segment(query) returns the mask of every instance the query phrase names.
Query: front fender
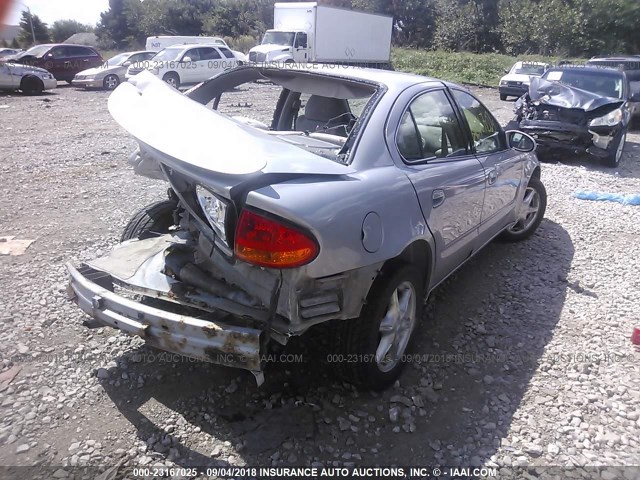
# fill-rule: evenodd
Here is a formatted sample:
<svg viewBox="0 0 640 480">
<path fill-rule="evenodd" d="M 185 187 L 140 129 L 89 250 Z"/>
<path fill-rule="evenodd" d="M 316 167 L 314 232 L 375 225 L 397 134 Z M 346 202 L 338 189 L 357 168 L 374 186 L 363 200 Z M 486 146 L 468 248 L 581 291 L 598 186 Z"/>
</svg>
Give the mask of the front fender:
<svg viewBox="0 0 640 480">
<path fill-rule="evenodd" d="M 527 182 L 523 183 L 526 185 L 533 175 L 537 168 L 539 171 L 540 163 L 535 152 L 531 152 L 527 154 L 527 158 L 524 162 L 524 166 L 523 173 Z"/>
</svg>

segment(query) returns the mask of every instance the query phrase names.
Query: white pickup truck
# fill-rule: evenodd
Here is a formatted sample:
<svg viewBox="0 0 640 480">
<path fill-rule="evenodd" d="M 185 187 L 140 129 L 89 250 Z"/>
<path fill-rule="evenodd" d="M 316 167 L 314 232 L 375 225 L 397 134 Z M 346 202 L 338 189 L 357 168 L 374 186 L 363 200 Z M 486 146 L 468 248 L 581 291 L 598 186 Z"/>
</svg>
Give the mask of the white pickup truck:
<svg viewBox="0 0 640 480">
<path fill-rule="evenodd" d="M 259 63 L 331 63 L 376 66 L 389 65 L 393 17 L 320 5 L 316 2 L 295 2 L 293 3 L 276 3 L 274 7 L 274 28 L 266 31 L 261 44 L 251 49 L 249 53 L 249 61 Z"/>
</svg>

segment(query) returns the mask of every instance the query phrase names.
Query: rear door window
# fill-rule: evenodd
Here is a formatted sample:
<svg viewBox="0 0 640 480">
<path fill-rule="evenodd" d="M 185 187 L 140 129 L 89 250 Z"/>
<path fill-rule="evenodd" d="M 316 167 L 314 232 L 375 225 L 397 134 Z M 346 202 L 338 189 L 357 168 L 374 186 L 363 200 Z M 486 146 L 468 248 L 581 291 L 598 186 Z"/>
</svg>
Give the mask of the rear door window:
<svg viewBox="0 0 640 480">
<path fill-rule="evenodd" d="M 227 58 L 229 59 L 233 59 L 234 58 L 234 54 L 227 48 L 223 47 L 219 47 L 220 52 Z"/>
<path fill-rule="evenodd" d="M 92 50 L 85 47 L 74 46 L 72 47 L 67 47 L 67 56 L 70 57 L 82 57 L 95 56 L 95 54 Z"/>
<path fill-rule="evenodd" d="M 211 47 L 202 47 L 198 49 L 199 51 L 199 59 L 202 60 L 216 60 L 221 58 L 220 54 L 215 48 Z"/>
<path fill-rule="evenodd" d="M 454 157 L 467 154 L 467 146 L 465 138 L 457 117 L 449 100 L 442 89 L 425 93 L 413 100 L 404 114 L 398 129 L 396 140 L 399 151 L 406 163 L 414 163 L 431 159 Z"/>
</svg>

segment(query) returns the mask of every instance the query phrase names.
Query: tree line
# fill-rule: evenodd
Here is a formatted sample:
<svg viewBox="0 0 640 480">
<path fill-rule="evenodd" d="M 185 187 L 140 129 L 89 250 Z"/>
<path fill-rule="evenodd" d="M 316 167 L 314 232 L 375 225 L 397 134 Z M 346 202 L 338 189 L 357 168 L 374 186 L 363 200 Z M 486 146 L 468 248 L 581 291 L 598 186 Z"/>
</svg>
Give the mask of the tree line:
<svg viewBox="0 0 640 480">
<path fill-rule="evenodd" d="M 512 54 L 537 54 L 581 57 L 605 54 L 640 54 L 640 36 L 635 32 L 640 22 L 640 2 L 636 0 L 325 0 L 318 3 L 391 15 L 394 19 L 393 43 L 398 46 L 454 51 L 493 52 Z M 264 31 L 273 25 L 273 0 L 109 0 L 109 9 L 102 13 L 95 30 L 105 47 L 122 49 L 142 46 L 146 37 L 156 35 L 212 35 L 244 40 L 242 47 L 256 43 Z M 54 23 L 49 34 L 52 39 Z"/>
<path fill-rule="evenodd" d="M 21 29 L 19 35 L 10 42 L 5 40 L 1 41 L 2 47 L 21 48 L 26 48 L 36 44 L 41 44 L 51 42 L 59 43 L 63 42 L 76 33 L 87 32 L 93 32 L 95 28 L 91 25 L 87 25 L 71 19 L 55 21 L 50 27 L 36 15 L 29 15 L 28 11 L 23 11 L 19 25 Z"/>
</svg>

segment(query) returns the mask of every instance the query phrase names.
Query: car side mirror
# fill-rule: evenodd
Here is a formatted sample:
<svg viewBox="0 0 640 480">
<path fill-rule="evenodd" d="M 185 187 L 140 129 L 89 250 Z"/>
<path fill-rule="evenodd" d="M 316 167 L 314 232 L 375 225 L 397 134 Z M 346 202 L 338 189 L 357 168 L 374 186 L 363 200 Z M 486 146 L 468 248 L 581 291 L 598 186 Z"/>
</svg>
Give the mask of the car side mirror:
<svg viewBox="0 0 640 480">
<path fill-rule="evenodd" d="M 507 140 L 509 147 L 513 149 L 518 151 L 527 153 L 532 152 L 536 149 L 537 145 L 535 140 L 530 136 L 522 132 L 516 130 L 506 131 Z"/>
<path fill-rule="evenodd" d="M 504 73 L 507 74 L 509 73 L 509 70 L 507 69 L 503 69 Z"/>
<path fill-rule="evenodd" d="M 122 66 L 125 67 L 129 67 L 132 63 L 131 61 L 126 61 L 122 63 Z"/>
<path fill-rule="evenodd" d="M 47 53 L 44 57 L 44 58 L 49 59 L 50 59 L 54 57 L 52 53 Z"/>
<path fill-rule="evenodd" d="M 186 56 L 186 57 L 183 58 L 182 62 L 186 62 L 184 63 L 190 62 L 192 61 L 191 57 Z"/>
</svg>

